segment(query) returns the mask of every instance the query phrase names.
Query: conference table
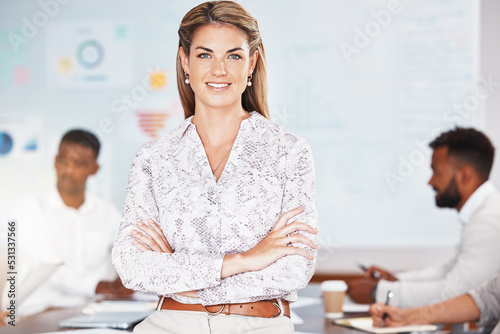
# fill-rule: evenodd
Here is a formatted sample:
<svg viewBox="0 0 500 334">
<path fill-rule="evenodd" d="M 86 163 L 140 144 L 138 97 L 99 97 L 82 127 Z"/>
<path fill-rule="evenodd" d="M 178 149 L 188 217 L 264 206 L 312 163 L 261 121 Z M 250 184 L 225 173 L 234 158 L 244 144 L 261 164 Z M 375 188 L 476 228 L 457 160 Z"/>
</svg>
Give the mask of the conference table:
<svg viewBox="0 0 500 334">
<path fill-rule="evenodd" d="M 9 326 L 0 327 L 0 334 L 9 333 L 21 333 L 26 334 L 37 333 L 41 333 L 70 330 L 58 327 L 58 322 L 64 319 L 80 314 L 80 308 L 68 308 L 66 309 L 52 309 L 33 316 L 25 317 L 21 321 L 17 322 L 15 327 Z M 292 309 L 299 317 L 303 319 L 303 323 L 294 325 L 296 332 L 313 333 L 319 334 L 323 333 L 346 334 L 358 334 L 363 333 L 356 330 L 334 325 L 330 319 L 325 318 L 324 313 L 322 299 L 321 302 L 294 308 Z M 312 298 L 319 298 L 321 294 L 318 284 L 312 283 L 299 292 L 299 300 L 301 297 Z M 367 313 L 345 313 L 344 317 L 350 317 L 367 316 Z M 129 332 L 124 330 L 124 333 Z"/>
</svg>

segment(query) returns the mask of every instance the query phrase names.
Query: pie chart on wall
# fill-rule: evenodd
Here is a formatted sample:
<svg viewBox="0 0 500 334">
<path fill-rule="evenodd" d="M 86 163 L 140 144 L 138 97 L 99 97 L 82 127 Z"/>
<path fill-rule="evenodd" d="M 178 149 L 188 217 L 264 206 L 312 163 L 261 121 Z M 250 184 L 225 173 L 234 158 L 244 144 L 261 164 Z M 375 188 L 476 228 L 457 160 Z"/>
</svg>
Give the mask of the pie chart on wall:
<svg viewBox="0 0 500 334">
<path fill-rule="evenodd" d="M 6 132 L 0 132 L 0 156 L 4 156 L 10 153 L 13 147 L 13 140 L 11 135 Z"/>
</svg>

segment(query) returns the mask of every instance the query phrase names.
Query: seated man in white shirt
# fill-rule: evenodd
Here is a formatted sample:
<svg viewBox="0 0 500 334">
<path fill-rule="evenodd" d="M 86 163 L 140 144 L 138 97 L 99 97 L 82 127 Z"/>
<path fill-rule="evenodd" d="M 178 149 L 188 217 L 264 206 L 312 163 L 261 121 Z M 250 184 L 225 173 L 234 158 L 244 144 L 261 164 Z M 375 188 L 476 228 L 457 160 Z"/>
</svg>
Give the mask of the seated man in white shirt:
<svg viewBox="0 0 500 334">
<path fill-rule="evenodd" d="M 383 302 L 389 290 L 393 292 L 392 305 L 405 308 L 426 305 L 446 300 L 461 295 L 485 282 L 500 270 L 500 194 L 488 179 L 494 159 L 494 149 L 489 139 L 482 133 L 474 129 L 458 127 L 437 137 L 430 145 L 433 150 L 431 166 L 433 173 L 429 183 L 436 192 L 435 199 L 437 207 L 453 208 L 458 211 L 462 229 L 460 244 L 454 256 L 445 262 L 429 268 L 404 272 L 395 275 L 378 267 L 370 267 L 365 278 L 350 282 L 348 292 L 355 301 L 362 303 Z M 380 280 L 371 277 L 376 270 L 381 276 Z"/>
<path fill-rule="evenodd" d="M 374 326 L 380 326 L 384 325 L 392 327 L 403 326 L 417 324 L 452 324 L 479 320 L 479 325 L 485 326 L 482 332 L 483 334 L 487 333 L 500 334 L 500 273 L 497 273 L 494 277 L 482 285 L 482 286 L 472 290 L 467 293 L 440 303 L 414 308 L 402 309 L 381 303 L 371 305 L 370 312 L 372 314 Z"/>
<path fill-rule="evenodd" d="M 48 278 L 17 305 L 17 315 L 21 316 L 36 313 L 51 307 L 70 307 L 83 305 L 93 298 L 96 293 L 129 294 L 133 291 L 124 288 L 112 267 L 110 255 L 121 215 L 113 205 L 86 192 L 86 182 L 88 177 L 96 174 L 99 168 L 97 161 L 100 145 L 98 139 L 92 134 L 83 130 L 71 130 L 63 136 L 55 161 L 55 168 L 57 175 L 57 186 L 36 196 L 22 200 L 16 207 L 14 217 L 18 227 L 18 262 L 20 285 L 31 275 L 37 275 L 36 269 L 41 265 L 60 264 Z M 4 294 L 3 305 L 7 302 Z"/>
</svg>

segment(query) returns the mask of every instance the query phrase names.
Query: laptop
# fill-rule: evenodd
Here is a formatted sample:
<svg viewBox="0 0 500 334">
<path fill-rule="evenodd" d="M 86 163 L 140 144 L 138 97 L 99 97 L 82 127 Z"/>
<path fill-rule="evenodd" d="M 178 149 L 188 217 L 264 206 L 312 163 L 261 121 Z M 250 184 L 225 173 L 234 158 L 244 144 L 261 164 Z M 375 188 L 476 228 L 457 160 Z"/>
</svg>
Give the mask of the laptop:
<svg viewBox="0 0 500 334">
<path fill-rule="evenodd" d="M 140 322 L 154 311 L 140 311 L 138 312 L 100 312 L 93 314 L 83 314 L 63 320 L 58 323 L 59 327 L 72 328 L 103 328 L 126 329 L 133 328 L 136 324 Z"/>
</svg>

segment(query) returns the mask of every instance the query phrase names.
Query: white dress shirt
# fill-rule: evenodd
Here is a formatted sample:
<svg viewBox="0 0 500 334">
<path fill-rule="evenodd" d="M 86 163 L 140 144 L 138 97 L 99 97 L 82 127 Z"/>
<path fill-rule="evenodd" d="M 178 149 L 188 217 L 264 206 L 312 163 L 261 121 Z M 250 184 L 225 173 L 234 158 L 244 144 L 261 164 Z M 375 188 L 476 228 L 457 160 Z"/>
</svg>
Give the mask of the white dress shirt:
<svg viewBox="0 0 500 334">
<path fill-rule="evenodd" d="M 480 311 L 480 315 L 479 324 L 483 326 L 488 326 L 493 327 L 492 334 L 500 334 L 500 273 L 493 276 L 494 277 L 478 288 L 474 289 L 468 293 L 473 299 Z"/>
<path fill-rule="evenodd" d="M 462 294 L 482 284 L 500 270 L 500 195 L 491 182 L 487 181 L 478 188 L 469 198 L 459 212 L 459 221 L 463 224 L 460 244 L 454 256 L 449 260 L 435 266 L 418 270 L 412 270 L 397 274 L 398 281 L 392 282 L 382 280 L 377 284 L 376 302 L 384 302 L 388 289 L 395 293 L 391 303 L 402 308 L 422 306 L 446 300 Z"/>
<path fill-rule="evenodd" d="M 191 118 L 186 119 L 179 127 L 169 134 L 143 146 L 135 157 L 130 173 L 124 212 L 118 237 L 113 249 L 113 263 L 125 286 L 143 292 L 169 296 L 183 303 L 201 303 L 205 305 L 246 302 L 276 298 L 284 298 L 293 302 L 296 298 L 296 290 L 305 287 L 315 271 L 315 262 L 298 255 L 285 256 L 262 270 L 242 273 L 221 279 L 221 268 L 225 254 L 240 253 L 249 250 L 266 236 L 282 214 L 303 205 L 306 210 L 294 219 L 317 228 L 317 214 L 314 169 L 311 150 L 305 141 L 285 132 L 258 113 L 253 111 L 248 119 L 243 120 L 224 169 L 218 182 L 213 175 L 203 146 Z M 149 218 L 154 219 L 163 231 L 174 252 L 170 254 L 148 251 L 139 251 L 132 243 L 131 231 L 137 221 L 145 221 Z M 182 297 L 173 293 L 197 290 L 199 298 Z M 302 244 L 296 244 L 312 253 L 317 252 Z M 306 233 L 308 237 L 315 240 L 315 236 Z"/>
<path fill-rule="evenodd" d="M 18 263 L 20 284 L 40 264 L 53 264 L 62 263 L 51 276 L 23 301 L 18 307 L 18 314 L 23 315 L 31 314 L 42 311 L 49 307 L 68 307 L 85 304 L 93 295 L 98 282 L 102 280 L 110 280 L 117 276 L 112 268 L 110 255 L 113 242 L 115 238 L 120 218 L 120 214 L 113 205 L 92 195 L 87 192 L 84 202 L 80 208 L 76 209 L 66 206 L 62 200 L 55 186 L 45 193 L 23 200 L 16 206 L 14 217 L 18 227 Z"/>
</svg>

